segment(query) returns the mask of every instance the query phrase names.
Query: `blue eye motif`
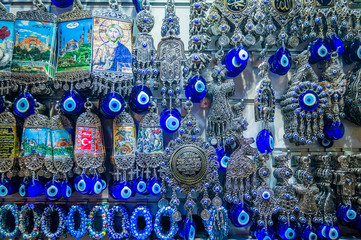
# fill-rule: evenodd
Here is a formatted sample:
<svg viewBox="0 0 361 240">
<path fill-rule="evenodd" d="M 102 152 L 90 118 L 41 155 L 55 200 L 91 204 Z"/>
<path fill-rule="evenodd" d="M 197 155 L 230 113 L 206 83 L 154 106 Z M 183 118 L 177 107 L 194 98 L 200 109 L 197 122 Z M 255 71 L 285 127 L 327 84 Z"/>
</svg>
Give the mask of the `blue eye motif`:
<svg viewBox="0 0 361 240">
<path fill-rule="evenodd" d="M 306 111 L 312 111 L 316 109 L 318 107 L 319 103 L 319 98 L 317 94 L 313 91 L 312 90 L 308 90 L 299 95 L 299 104 L 302 109 Z"/>
<path fill-rule="evenodd" d="M 152 96 L 152 92 L 151 91 L 147 86 L 143 85 L 137 85 L 135 86 L 134 86 L 129 97 L 129 106 L 132 111 L 139 114 L 142 114 L 148 111 L 148 107 L 150 104 L 150 97 Z"/>
<path fill-rule="evenodd" d="M 287 229 L 285 233 L 286 240 L 287 239 L 294 239 L 296 234 L 295 235 L 295 231 L 291 228 L 290 227 L 288 228 Z"/>
<path fill-rule="evenodd" d="M 180 127 L 181 115 L 179 111 L 175 108 L 167 108 L 161 113 L 160 120 L 160 125 L 164 131 L 165 131 L 168 133 L 172 133 L 176 132 L 179 128 Z"/>
<path fill-rule="evenodd" d="M 227 53 L 223 61 L 223 63 L 226 67 L 228 71 L 227 76 L 232 78 L 237 76 L 245 69 L 247 65 L 248 57 L 249 56 L 247 50 L 244 48 L 231 48 Z"/>
<path fill-rule="evenodd" d="M 328 53 L 328 52 L 327 48 L 323 45 L 322 44 L 318 51 L 318 55 L 322 58 L 324 58 Z"/>
<path fill-rule="evenodd" d="M 229 157 L 227 156 L 223 156 L 221 160 L 221 165 L 223 168 L 227 168 L 228 160 L 229 162 Z"/>
<path fill-rule="evenodd" d="M 328 234 L 330 240 L 335 240 L 339 238 L 339 232 L 338 227 L 337 229 L 334 225 L 334 227 L 331 227 Z"/>
<path fill-rule="evenodd" d="M 137 99 L 139 103 L 143 105 L 148 104 L 150 99 L 148 95 L 148 94 L 143 91 L 142 90 L 139 94 Z"/>
<path fill-rule="evenodd" d="M 160 194 L 161 190 L 161 184 L 158 178 L 156 177 L 152 177 L 148 182 L 147 188 L 149 192 L 153 195 L 155 195 L 155 196 Z"/>
<path fill-rule="evenodd" d="M 360 60 L 361 60 L 361 46 L 360 46 L 357 51 L 357 55 Z"/>
<path fill-rule="evenodd" d="M 207 85 L 205 79 L 200 75 L 193 75 L 192 77 L 188 79 L 188 81 L 187 85 L 185 89 L 185 94 L 187 99 L 189 99 L 190 98 L 193 103 L 199 103 L 205 96 L 207 92 Z"/>
<path fill-rule="evenodd" d="M 133 193 L 131 189 L 128 185 L 129 184 L 124 183 L 121 190 L 121 197 L 124 201 L 125 200 L 129 199 L 132 195 Z"/>
<path fill-rule="evenodd" d="M 348 209 L 346 213 L 346 215 L 348 219 L 348 220 L 352 221 L 352 220 L 356 219 L 357 215 L 355 211 L 356 210 L 350 209 Z"/>
<path fill-rule="evenodd" d="M 204 81 L 198 80 L 195 84 L 195 88 L 198 93 L 202 93 L 205 89 L 206 87 L 204 83 L 202 82 Z"/>
<path fill-rule="evenodd" d="M 283 55 L 281 59 L 281 64 L 283 67 L 287 67 L 289 63 L 289 60 L 286 55 Z"/>
<path fill-rule="evenodd" d="M 319 144 L 323 147 L 325 148 L 329 148 L 333 146 L 333 140 L 330 139 L 325 137 L 326 138 L 320 139 L 318 139 Z"/>
<path fill-rule="evenodd" d="M 232 61 L 233 66 L 237 68 L 241 66 L 241 62 L 240 64 L 236 59 L 236 57 L 234 57 L 233 56 Z"/>
<path fill-rule="evenodd" d="M 1 183 L 0 186 L 0 197 L 4 197 L 8 195 L 9 191 L 7 186 L 5 184 Z"/>
<path fill-rule="evenodd" d="M 262 194 L 262 198 L 265 200 L 269 200 L 271 196 L 271 195 L 269 191 L 264 191 Z"/>
<path fill-rule="evenodd" d="M 230 210 L 230 218 L 233 224 L 237 227 L 244 227 L 248 225 L 251 221 L 251 216 L 249 215 L 249 211 L 247 206 L 246 205 L 238 204 L 239 205 L 234 205 Z"/>
<path fill-rule="evenodd" d="M 146 190 L 146 183 L 144 181 L 140 181 L 137 185 L 137 191 L 142 193 L 143 192 Z"/>
<path fill-rule="evenodd" d="M 81 96 L 78 91 L 74 90 L 70 90 L 66 92 L 65 92 L 62 97 L 61 100 L 61 107 L 63 111 L 67 114 L 76 114 L 82 109 L 83 105 L 83 101 Z"/>
<path fill-rule="evenodd" d="M 27 99 L 25 98 L 21 98 L 16 104 L 16 106 L 19 111 L 19 112 L 23 113 L 27 111 L 29 108 L 29 103 Z"/>
<path fill-rule="evenodd" d="M 195 231 L 196 233 L 195 228 L 193 225 L 191 225 L 189 230 L 188 239 L 189 240 L 193 240 L 195 237 Z"/>
<path fill-rule="evenodd" d="M 195 238 L 196 230 L 196 226 L 194 220 L 186 219 L 185 219 L 180 223 L 179 230 L 179 234 L 182 239 L 187 240 L 192 240 Z"/>
<path fill-rule="evenodd" d="M 146 180 L 142 177 L 140 176 L 136 178 L 133 183 L 133 190 L 134 188 L 136 192 L 141 194 L 145 194 L 149 193 L 147 191 L 147 185 Z"/>
<path fill-rule="evenodd" d="M 259 152 L 263 154 L 264 153 L 267 151 L 267 153 L 271 153 L 274 149 L 274 140 L 273 135 L 271 131 L 267 129 L 264 129 L 258 133 L 256 141 L 256 144 Z"/>
<path fill-rule="evenodd" d="M 17 97 L 14 102 L 14 111 L 16 115 L 22 118 L 25 118 L 29 116 L 34 113 L 35 105 L 35 101 L 31 94 L 27 92 L 24 92 L 17 96 Z"/>
<path fill-rule="evenodd" d="M 292 65 L 292 60 L 290 51 L 286 48 L 280 47 L 276 52 L 276 53 L 271 56 L 268 61 L 270 67 L 270 71 L 274 73 L 279 75 L 283 75 L 287 74 Z"/>
<path fill-rule="evenodd" d="M 64 199 L 69 199 L 72 194 L 72 189 L 70 183 L 64 180 L 61 184 L 62 191 L 62 195 Z"/>
<path fill-rule="evenodd" d="M 56 181 L 50 180 L 50 181 L 46 183 L 45 188 L 45 194 L 48 199 L 52 201 L 57 200 L 61 197 L 61 185 Z"/>
<path fill-rule="evenodd" d="M 75 110 L 76 108 L 76 103 L 73 97 L 69 96 L 71 97 L 69 97 L 64 101 L 63 105 L 64 109 L 68 112 L 71 112 Z"/>
<path fill-rule="evenodd" d="M 243 226 L 249 225 L 247 224 L 250 222 L 250 218 L 248 213 L 243 210 L 242 211 L 239 215 L 238 218 L 238 223 Z"/>
<path fill-rule="evenodd" d="M 248 51 L 243 48 L 242 47 L 239 51 L 238 56 L 240 60 L 244 61 L 248 61 L 249 57 L 249 55 Z"/>
<path fill-rule="evenodd" d="M 19 193 L 21 197 L 26 197 L 26 187 L 25 183 L 21 183 L 20 187 L 19 188 Z"/>
<path fill-rule="evenodd" d="M 311 232 L 309 235 L 309 240 L 317 240 L 318 237 L 317 236 L 315 233 Z"/>
<path fill-rule="evenodd" d="M 77 176 L 74 180 L 74 184 L 76 191 L 77 191 L 82 194 L 86 194 L 88 193 L 90 189 L 91 181 L 89 177 L 85 174 L 81 174 L 83 175 Z"/>
<path fill-rule="evenodd" d="M 87 187 L 87 185 L 84 179 L 82 179 L 82 181 L 81 179 L 77 185 L 79 190 L 80 191 L 84 191 Z"/>
<path fill-rule="evenodd" d="M 103 97 L 100 103 L 100 110 L 103 116 L 105 116 L 107 118 L 111 119 L 115 117 L 120 114 L 124 110 L 125 106 L 125 101 L 122 95 L 119 94 L 115 92 L 110 92 Z"/>
<path fill-rule="evenodd" d="M 102 192 L 103 188 L 103 186 L 101 180 L 97 180 L 96 182 L 95 180 L 95 183 L 93 187 L 93 190 L 94 194 L 100 194 Z"/>
<path fill-rule="evenodd" d="M 104 190 L 107 186 L 107 184 L 105 180 L 103 179 L 101 179 L 102 186 L 102 190 Z"/>
<path fill-rule="evenodd" d="M 122 103 L 117 99 L 112 99 L 109 103 L 109 109 L 115 112 L 117 112 L 121 109 L 122 105 Z"/>
</svg>

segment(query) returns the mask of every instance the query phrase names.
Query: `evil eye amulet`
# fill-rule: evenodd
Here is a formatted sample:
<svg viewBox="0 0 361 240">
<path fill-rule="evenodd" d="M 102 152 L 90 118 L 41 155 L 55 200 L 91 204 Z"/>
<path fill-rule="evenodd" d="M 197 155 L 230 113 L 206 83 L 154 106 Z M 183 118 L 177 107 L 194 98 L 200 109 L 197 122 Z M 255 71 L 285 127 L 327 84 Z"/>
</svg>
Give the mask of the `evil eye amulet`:
<svg viewBox="0 0 361 240">
<path fill-rule="evenodd" d="M 328 231 L 329 233 L 330 227 L 324 224 L 320 224 L 317 228 L 317 235 L 324 239 L 328 239 L 327 235 Z"/>
<path fill-rule="evenodd" d="M 288 72 L 292 65 L 292 60 L 290 51 L 286 48 L 280 47 L 276 52 L 276 53 L 269 58 L 268 62 L 270 66 L 270 71 L 276 74 L 280 75 L 284 75 Z"/>
<path fill-rule="evenodd" d="M 357 212 L 349 205 L 340 205 L 337 210 L 337 216 L 343 223 L 347 223 L 355 221 L 357 217 Z"/>
<path fill-rule="evenodd" d="M 63 180 L 61 183 L 62 195 L 64 199 L 69 199 L 72 194 L 72 188 L 70 182 Z"/>
<path fill-rule="evenodd" d="M 334 142 L 333 140 L 325 137 L 326 138 L 320 139 L 318 139 L 319 144 L 323 147 L 326 148 L 331 148 L 333 146 Z"/>
<path fill-rule="evenodd" d="M 340 231 L 338 227 L 336 225 L 332 225 L 334 226 L 329 227 L 328 231 L 326 231 L 326 235 L 329 240 L 335 240 L 339 239 L 340 235 Z"/>
<path fill-rule="evenodd" d="M 28 196 L 27 191 L 28 187 L 30 184 L 30 180 L 23 180 L 20 184 L 19 189 L 19 193 L 21 197 L 26 197 Z"/>
<path fill-rule="evenodd" d="M 164 109 L 160 116 L 160 125 L 163 130 L 168 133 L 172 133 L 176 132 L 179 128 L 181 124 L 181 114 L 177 109 L 172 107 L 173 108 L 168 108 Z"/>
<path fill-rule="evenodd" d="M 44 188 L 40 181 L 36 179 L 32 180 L 31 180 L 29 185 L 27 187 L 26 191 L 29 197 L 37 197 L 43 194 L 44 192 Z"/>
<path fill-rule="evenodd" d="M 147 184 L 147 188 L 148 192 L 155 196 L 160 194 L 161 192 L 161 184 L 160 180 L 156 177 L 152 177 L 151 180 L 150 178 Z"/>
<path fill-rule="evenodd" d="M 101 110 L 102 115 L 106 117 L 107 118 L 113 118 L 120 114 L 124 109 L 125 107 L 125 101 L 123 97 L 123 96 L 118 93 L 114 92 L 110 92 L 103 97 L 100 104 L 101 108 L 100 110 Z"/>
<path fill-rule="evenodd" d="M 56 7 L 60 8 L 64 8 L 68 7 L 73 4 L 73 0 L 51 0 L 51 1 Z"/>
<path fill-rule="evenodd" d="M 307 90 L 300 94 L 298 101 L 301 108 L 306 111 L 312 111 L 316 109 L 318 107 L 319 103 L 319 98 L 315 91 L 309 90 Z"/>
<path fill-rule="evenodd" d="M 344 46 L 342 40 L 336 35 L 332 35 L 330 41 L 329 39 L 330 43 L 331 49 L 333 52 L 338 51 L 338 55 L 341 56 L 344 52 Z"/>
<path fill-rule="evenodd" d="M 29 116 L 34 113 L 35 105 L 35 101 L 32 95 L 28 92 L 23 92 L 17 96 L 14 102 L 14 112 L 18 117 L 25 118 Z"/>
<path fill-rule="evenodd" d="M 237 76 L 246 68 L 248 60 L 249 60 L 249 54 L 248 52 L 245 48 L 242 47 L 238 48 L 233 48 L 228 51 L 224 59 L 223 63 L 226 67 L 228 71 L 227 76 L 232 78 Z"/>
<path fill-rule="evenodd" d="M 314 232 L 311 226 L 307 225 L 308 226 L 304 227 L 301 235 L 302 240 L 317 240 L 318 238 L 317 234 Z"/>
<path fill-rule="evenodd" d="M 232 207 L 230 213 L 230 217 L 233 224 L 237 227 L 243 227 L 247 226 L 251 222 L 251 218 L 249 209 L 244 205 L 240 204 L 239 204 Z"/>
<path fill-rule="evenodd" d="M 188 78 L 188 83 L 185 89 L 185 94 L 187 99 L 189 99 L 190 98 L 193 103 L 199 103 L 205 96 L 207 92 L 207 85 L 205 79 L 200 75 L 193 75 L 189 80 Z"/>
<path fill-rule="evenodd" d="M 324 127 L 324 132 L 327 137 L 333 140 L 337 140 L 342 138 L 344 135 L 345 130 L 344 126 L 342 122 L 334 122 L 330 121 L 326 123 Z"/>
<path fill-rule="evenodd" d="M 60 199 L 62 195 L 62 191 L 60 182 L 58 181 L 49 180 L 45 185 L 45 195 L 49 200 L 54 201 Z"/>
<path fill-rule="evenodd" d="M 2 182 L 0 182 L 0 197 L 4 197 L 9 195 L 12 194 L 13 190 L 11 189 L 13 189 L 9 180 L 5 178 L 4 178 Z"/>
<path fill-rule="evenodd" d="M 147 181 L 142 177 L 140 176 L 136 178 L 133 182 L 133 189 L 138 193 L 143 194 L 147 194 L 149 193 L 147 189 Z"/>
<path fill-rule="evenodd" d="M 318 38 L 316 39 L 310 43 L 310 51 L 311 55 L 309 59 L 310 64 L 314 64 L 318 62 L 326 60 L 330 58 L 331 47 L 328 41 L 326 41 L 320 38 Z"/>
<path fill-rule="evenodd" d="M 179 228 L 179 232 L 178 232 L 181 238 L 185 240 L 193 240 L 195 239 L 196 229 L 196 225 L 194 220 L 192 219 L 184 219 L 180 224 Z"/>
<path fill-rule="evenodd" d="M 219 163 L 219 171 L 226 171 L 228 162 L 229 162 L 229 156 L 230 154 L 222 147 L 217 147 L 216 149 L 217 159 Z"/>
<path fill-rule="evenodd" d="M 273 232 L 266 228 L 263 228 L 257 231 L 256 232 L 256 236 L 257 240 L 272 240 L 274 239 L 274 235 Z"/>
<path fill-rule="evenodd" d="M 91 180 L 90 186 L 90 190 L 91 194 L 95 194 L 97 195 L 101 193 L 103 189 L 103 184 L 102 179 L 98 176 L 93 176 Z"/>
<path fill-rule="evenodd" d="M 289 240 L 297 238 L 296 237 L 296 233 L 293 227 L 287 223 L 282 223 L 277 229 L 277 233 L 281 239 L 285 240 Z"/>
<path fill-rule="evenodd" d="M 74 180 L 74 186 L 76 190 L 77 191 L 82 194 L 88 194 L 88 193 L 90 190 L 91 183 L 91 179 L 85 174 L 84 174 L 77 176 Z"/>
<path fill-rule="evenodd" d="M 151 91 L 147 86 L 143 85 L 137 85 L 135 86 L 134 86 L 131 92 L 129 99 L 129 106 L 132 111 L 139 114 L 143 114 L 143 113 L 147 112 L 148 108 L 150 104 L 150 99 L 152 95 Z"/>
<path fill-rule="evenodd" d="M 257 149 L 258 147 L 259 152 L 263 154 L 264 153 L 267 151 L 267 153 L 271 153 L 273 151 L 274 147 L 274 140 L 273 135 L 271 131 L 267 129 L 264 129 L 258 133 L 256 141 Z"/>
<path fill-rule="evenodd" d="M 74 90 L 68 90 L 62 95 L 61 102 L 61 108 L 64 113 L 71 115 L 79 113 L 83 106 L 83 101 L 81 96 L 78 91 Z"/>
<path fill-rule="evenodd" d="M 118 199 L 127 200 L 132 197 L 134 193 L 132 188 L 130 184 L 127 182 L 121 181 L 123 182 L 116 182 L 118 181 L 114 182 L 110 190 L 112 195 L 115 199 Z"/>
</svg>

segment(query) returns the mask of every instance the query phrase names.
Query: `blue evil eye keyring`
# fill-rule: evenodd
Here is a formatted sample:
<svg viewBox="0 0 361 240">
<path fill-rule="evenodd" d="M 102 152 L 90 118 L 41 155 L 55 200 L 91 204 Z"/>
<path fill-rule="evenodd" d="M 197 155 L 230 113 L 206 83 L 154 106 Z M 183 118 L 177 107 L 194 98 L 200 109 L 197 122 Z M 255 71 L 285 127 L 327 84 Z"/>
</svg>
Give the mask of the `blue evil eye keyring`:
<svg viewBox="0 0 361 240">
<path fill-rule="evenodd" d="M 84 105 L 83 100 L 79 92 L 78 91 L 74 89 L 70 89 L 63 94 L 60 102 L 61 104 L 60 105 L 62 110 L 65 114 L 74 115 L 79 113 L 83 106 Z"/>
<path fill-rule="evenodd" d="M 150 88 L 142 84 L 141 84 L 134 86 L 130 94 L 129 99 L 129 106 L 132 111 L 138 114 L 143 114 L 147 112 L 149 107 L 151 103 L 152 92 L 151 92 Z"/>
<path fill-rule="evenodd" d="M 160 116 L 160 125 L 165 132 L 170 133 L 170 134 L 175 132 L 179 129 L 181 120 L 181 113 L 176 108 L 172 107 L 164 109 Z"/>
<path fill-rule="evenodd" d="M 152 215 L 149 209 L 145 206 L 137 206 L 133 211 L 130 220 L 130 227 L 133 238 L 134 237 L 139 240 L 143 240 L 149 237 L 153 228 Z M 144 217 L 145 223 L 146 224 L 144 229 L 139 229 L 138 224 L 138 220 L 140 216 Z"/>
<path fill-rule="evenodd" d="M 284 47 L 282 47 L 278 49 L 275 54 L 274 54 L 269 58 L 268 62 L 270 66 L 270 70 L 271 72 L 279 75 L 283 75 L 287 74 L 292 65 L 292 60 L 290 51 L 286 48 Z"/>
<path fill-rule="evenodd" d="M 112 239 L 118 239 L 129 238 L 130 234 L 130 225 L 129 216 L 128 212 L 126 208 L 120 205 L 114 205 L 108 212 L 108 216 L 107 214 L 108 220 L 108 225 L 109 237 Z M 114 227 L 115 216 L 117 215 L 118 212 L 120 214 L 121 222 L 121 232 L 117 232 Z"/>
<path fill-rule="evenodd" d="M 108 93 L 102 98 L 102 99 L 100 103 L 100 111 L 104 117 L 112 119 L 117 116 L 123 112 L 125 107 L 125 101 L 123 97 L 123 96 L 116 92 L 112 91 Z"/>
<path fill-rule="evenodd" d="M 208 232 L 209 238 L 210 240 L 214 240 L 217 239 L 216 236 L 222 236 L 221 238 L 227 239 L 227 238 L 229 231 L 229 227 L 228 212 L 226 208 L 222 206 L 218 209 L 214 208 L 216 207 L 211 207 L 209 211 L 210 212 L 210 216 L 209 220 L 203 220 L 203 223 L 207 232 Z M 220 216 L 224 219 L 220 221 L 219 217 Z"/>
<path fill-rule="evenodd" d="M 66 221 L 66 225 L 67 229 L 71 236 L 77 239 L 81 239 L 87 231 L 88 223 L 88 217 L 86 212 L 82 206 L 78 205 L 73 205 L 69 210 Z M 80 223 L 77 228 L 76 228 L 74 216 L 77 212 L 80 218 Z"/>
<path fill-rule="evenodd" d="M 198 103 L 206 96 L 207 92 L 207 84 L 205 79 L 200 75 L 193 75 L 192 77 L 188 79 L 188 81 L 187 85 L 185 89 L 185 94 L 187 99 L 189 99 L 194 103 Z"/>
<path fill-rule="evenodd" d="M 233 48 L 228 51 L 224 58 L 223 63 L 226 67 L 228 71 L 227 76 L 231 78 L 238 76 L 246 67 L 249 59 L 249 53 L 246 48 L 242 47 L 238 47 L 240 48 Z"/>
<path fill-rule="evenodd" d="M 15 115 L 22 118 L 26 118 L 35 112 L 35 100 L 32 95 L 28 92 L 26 87 L 25 90 L 17 96 L 15 100 L 14 101 L 14 111 Z"/>
</svg>

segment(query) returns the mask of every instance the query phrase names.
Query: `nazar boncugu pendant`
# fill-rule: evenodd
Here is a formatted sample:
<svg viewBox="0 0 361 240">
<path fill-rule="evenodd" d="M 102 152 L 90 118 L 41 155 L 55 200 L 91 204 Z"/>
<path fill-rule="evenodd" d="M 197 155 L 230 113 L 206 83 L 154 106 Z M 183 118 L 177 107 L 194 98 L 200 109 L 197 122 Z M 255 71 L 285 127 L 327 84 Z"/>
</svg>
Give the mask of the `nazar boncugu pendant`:
<svg viewBox="0 0 361 240">
<path fill-rule="evenodd" d="M 93 23 L 92 10 L 84 10 L 79 0 L 77 0 L 73 10 L 60 15 L 58 18 L 59 23 L 58 30 L 58 47 L 57 51 L 58 61 L 55 77 L 54 88 L 57 89 L 61 88 L 65 91 L 75 88 L 75 89 L 79 90 L 91 87 L 91 69 L 92 45 Z"/>
<path fill-rule="evenodd" d="M 29 86 L 29 89 L 32 94 L 43 94 L 50 95 L 52 94 L 52 90 L 50 86 L 53 80 L 55 71 L 56 52 L 55 51 L 56 40 L 57 18 L 55 14 L 46 12 L 46 7 L 39 1 L 41 3 L 35 4 L 38 10 L 30 11 L 18 11 L 16 15 L 15 30 L 15 35 L 16 33 L 11 68 L 11 77 L 15 84 L 19 85 L 22 87 Z"/>
<path fill-rule="evenodd" d="M 0 171 L 1 175 L 0 190 L 0 196 L 4 197 L 13 193 L 15 189 L 12 185 L 11 178 L 16 176 L 17 172 L 14 167 L 18 160 L 19 154 L 19 147 L 20 145 L 17 133 L 17 124 L 16 119 L 13 114 L 9 110 L 12 103 L 5 101 L 5 111 L 0 114 L 0 147 L 1 151 L 0 156 Z"/>
<path fill-rule="evenodd" d="M 217 224 L 226 221 L 220 210 L 222 205 L 222 201 L 219 195 L 223 189 L 218 178 L 218 164 L 215 149 L 202 139 L 196 136 L 200 131 L 197 121 L 191 112 L 193 107 L 192 101 L 187 101 L 185 108 L 187 115 L 182 119 L 179 131 L 180 135 L 177 139 L 170 141 L 164 152 L 165 161 L 162 164 L 162 175 L 163 183 L 171 187 L 172 191 L 171 198 L 169 204 L 172 208 L 177 209 L 181 204 L 176 192 L 184 193 L 187 197 L 183 208 L 187 211 L 187 218 L 181 223 L 185 230 L 184 235 L 188 235 L 187 229 L 193 229 L 195 232 L 195 225 L 192 217 L 192 213 L 196 205 L 194 197 L 196 193 L 204 194 L 200 202 L 203 208 L 200 214 L 203 220 L 208 220 L 211 216 L 209 209 L 213 206 L 221 216 L 220 217 Z M 182 220 L 180 211 L 176 210 L 172 215 L 173 221 L 178 221 Z M 208 190 L 212 190 L 215 194 L 212 200 L 208 195 Z M 165 202 L 163 196 L 159 203 Z M 167 186 L 162 185 L 163 189 Z"/>
<path fill-rule="evenodd" d="M 5 6 L 0 2 L 0 28 L 4 34 L 2 37 L 0 45 L 0 95 L 4 96 L 5 95 L 9 94 L 12 90 L 17 91 L 16 85 L 11 82 L 11 64 L 13 52 L 14 39 L 15 35 L 14 33 L 15 25 L 15 18 L 14 14 L 7 12 Z"/>
</svg>

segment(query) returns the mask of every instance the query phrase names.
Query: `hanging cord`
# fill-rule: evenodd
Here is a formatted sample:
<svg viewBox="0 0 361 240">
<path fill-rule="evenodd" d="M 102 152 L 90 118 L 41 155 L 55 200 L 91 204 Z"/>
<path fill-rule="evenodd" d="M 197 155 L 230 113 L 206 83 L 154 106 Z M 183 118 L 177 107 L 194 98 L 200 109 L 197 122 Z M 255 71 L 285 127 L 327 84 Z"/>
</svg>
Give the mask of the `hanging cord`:
<svg viewBox="0 0 361 240">
<path fill-rule="evenodd" d="M 118 3 L 117 0 L 109 0 L 109 4 L 111 9 L 118 11 L 119 9 Z"/>
<path fill-rule="evenodd" d="M 41 0 L 34 0 L 33 3 L 35 7 L 39 10 L 46 12 L 47 12 L 47 10 L 45 6 L 44 5 Z"/>
</svg>

